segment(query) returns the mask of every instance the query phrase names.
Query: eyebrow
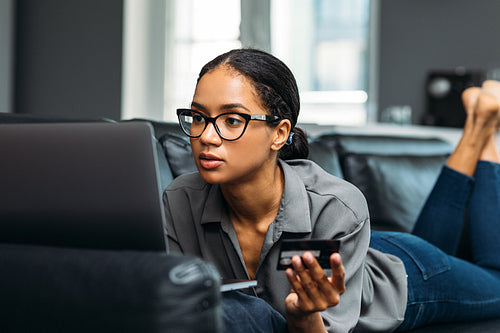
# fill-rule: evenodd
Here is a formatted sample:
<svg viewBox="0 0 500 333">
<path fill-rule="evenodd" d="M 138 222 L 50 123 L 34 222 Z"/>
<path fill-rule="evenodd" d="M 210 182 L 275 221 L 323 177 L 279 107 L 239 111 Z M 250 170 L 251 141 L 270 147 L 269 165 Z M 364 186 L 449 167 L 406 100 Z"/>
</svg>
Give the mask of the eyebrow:
<svg viewBox="0 0 500 333">
<path fill-rule="evenodd" d="M 225 104 L 220 107 L 221 110 L 228 110 L 237 108 L 241 108 L 249 112 L 250 112 L 250 110 L 240 103 L 228 103 L 230 104 Z M 204 111 L 205 111 L 208 109 L 204 106 L 196 102 L 192 102 L 191 105 L 191 107 L 195 107 Z"/>
</svg>

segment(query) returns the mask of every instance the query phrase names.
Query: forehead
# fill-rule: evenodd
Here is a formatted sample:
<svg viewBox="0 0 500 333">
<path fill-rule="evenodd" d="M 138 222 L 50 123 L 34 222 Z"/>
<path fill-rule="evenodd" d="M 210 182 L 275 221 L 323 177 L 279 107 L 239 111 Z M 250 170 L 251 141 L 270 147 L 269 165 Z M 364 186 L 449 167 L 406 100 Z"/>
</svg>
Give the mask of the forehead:
<svg viewBox="0 0 500 333">
<path fill-rule="evenodd" d="M 250 79 L 238 72 L 228 67 L 217 67 L 203 76 L 199 81 L 196 87 L 193 102 L 212 105 L 234 103 L 241 103 L 245 105 L 250 104 L 258 104 L 260 107 L 261 101 L 255 90 L 253 83 Z"/>
</svg>

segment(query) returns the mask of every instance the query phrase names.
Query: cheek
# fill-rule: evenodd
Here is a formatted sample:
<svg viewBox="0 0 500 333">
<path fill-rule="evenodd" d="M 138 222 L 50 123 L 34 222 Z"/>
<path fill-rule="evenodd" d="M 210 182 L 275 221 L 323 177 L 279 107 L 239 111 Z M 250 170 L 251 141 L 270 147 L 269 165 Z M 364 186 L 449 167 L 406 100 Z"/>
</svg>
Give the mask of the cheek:
<svg viewBox="0 0 500 333">
<path fill-rule="evenodd" d="M 227 152 L 231 162 L 231 165 L 241 167 L 241 168 L 258 166 L 268 159 L 271 152 L 269 138 L 264 134 L 262 135 L 249 136 L 240 142 L 235 142 L 235 145 L 226 145 Z"/>
<path fill-rule="evenodd" d="M 271 132 L 259 130 L 247 133 L 237 141 L 224 141 L 220 146 L 208 146 L 204 145 L 197 139 L 191 139 L 191 145 L 196 165 L 202 176 L 208 183 L 222 183 L 240 179 L 243 177 L 252 175 L 263 167 L 272 159 L 271 142 Z M 199 153 L 207 149 L 212 151 L 222 157 L 225 162 L 220 168 L 208 171 L 200 167 L 198 157 Z"/>
<path fill-rule="evenodd" d="M 230 154 L 230 160 L 232 165 L 247 165 L 254 161 L 262 159 L 263 154 L 262 149 L 258 149 L 254 146 L 248 146 L 243 147 L 234 147 L 234 149 L 229 149 L 228 153 Z"/>
</svg>

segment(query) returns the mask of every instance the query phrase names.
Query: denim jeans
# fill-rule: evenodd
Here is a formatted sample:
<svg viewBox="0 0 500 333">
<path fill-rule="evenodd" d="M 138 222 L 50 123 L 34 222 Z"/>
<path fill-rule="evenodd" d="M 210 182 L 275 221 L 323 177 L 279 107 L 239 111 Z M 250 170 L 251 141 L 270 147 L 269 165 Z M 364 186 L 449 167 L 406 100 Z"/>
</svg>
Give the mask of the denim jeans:
<svg viewBox="0 0 500 333">
<path fill-rule="evenodd" d="M 473 178 L 444 167 L 420 214 L 412 234 L 373 231 L 370 246 L 383 252 L 395 255 L 403 261 L 408 275 L 408 300 L 404 323 L 397 330 L 402 331 L 434 323 L 477 320 L 500 316 L 500 164 L 480 160 Z M 472 263 L 455 257 L 457 252 L 463 228 L 464 218 L 469 220 L 468 233 Z"/>
<path fill-rule="evenodd" d="M 271 332 L 278 333 L 284 333 L 288 332 L 286 321 L 284 317 L 263 300 L 253 296 L 249 296 L 239 291 L 223 292 L 222 299 L 223 315 L 224 333 L 267 333 Z"/>
</svg>

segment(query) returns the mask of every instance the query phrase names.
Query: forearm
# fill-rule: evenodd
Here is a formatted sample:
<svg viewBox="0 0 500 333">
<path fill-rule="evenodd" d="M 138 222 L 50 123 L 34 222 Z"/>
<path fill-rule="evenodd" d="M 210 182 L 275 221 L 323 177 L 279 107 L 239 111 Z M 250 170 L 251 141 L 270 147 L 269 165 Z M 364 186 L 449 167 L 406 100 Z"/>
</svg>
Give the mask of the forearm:
<svg viewBox="0 0 500 333">
<path fill-rule="evenodd" d="M 320 312 L 316 312 L 309 315 L 303 316 L 301 318 L 289 315 L 287 317 L 287 322 L 289 333 L 325 333 L 326 331 Z"/>
</svg>

